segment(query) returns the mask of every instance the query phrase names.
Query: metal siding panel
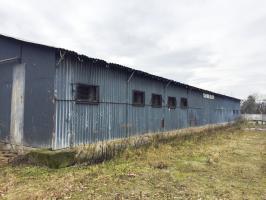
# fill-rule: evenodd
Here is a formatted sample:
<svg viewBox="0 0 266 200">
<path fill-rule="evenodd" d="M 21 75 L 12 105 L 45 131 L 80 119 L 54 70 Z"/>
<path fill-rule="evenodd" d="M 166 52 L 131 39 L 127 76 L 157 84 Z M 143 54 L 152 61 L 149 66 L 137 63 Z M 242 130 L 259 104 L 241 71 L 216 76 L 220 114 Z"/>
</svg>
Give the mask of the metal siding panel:
<svg viewBox="0 0 266 200">
<path fill-rule="evenodd" d="M 124 133 L 126 133 L 126 123 L 125 119 L 126 111 L 126 87 L 125 83 L 127 79 L 127 74 L 109 69 L 108 66 L 100 66 L 96 63 L 82 62 L 67 56 L 56 68 L 56 78 L 55 83 L 56 99 L 56 136 L 54 149 L 63 148 L 73 145 L 85 144 L 103 140 L 125 137 Z M 72 85 L 76 83 L 82 83 L 95 85 L 99 85 L 100 91 L 100 104 L 98 105 L 76 104 L 74 100 L 75 92 Z M 60 123 L 60 121 L 68 122 L 64 124 Z"/>
<path fill-rule="evenodd" d="M 187 91 L 187 89 L 183 87 L 180 87 L 173 85 L 170 83 L 166 89 L 165 96 L 165 100 L 166 106 L 164 111 L 165 113 L 165 130 L 171 130 L 175 129 L 188 127 L 188 110 L 186 109 L 181 109 L 180 106 L 180 100 L 182 97 L 187 98 L 188 98 Z M 167 102 L 168 96 L 175 97 L 176 97 L 177 104 L 177 108 L 175 109 L 168 109 L 167 104 Z"/>
<path fill-rule="evenodd" d="M 84 57 L 78 58 L 77 54 L 69 53 L 55 69 L 55 61 L 59 62 L 59 57 L 55 58 L 55 52 L 60 50 L 23 42 L 23 47 L 19 41 L 0 37 L 0 59 L 6 59 L 12 57 L 20 57 L 22 48 L 22 62 L 27 64 L 26 68 L 25 121 L 24 128 L 26 144 L 31 146 L 46 147 L 50 147 L 52 140 L 52 133 L 55 125 L 55 131 L 53 148 L 62 148 L 74 145 L 85 144 L 98 141 L 131 136 L 131 135 L 170 130 L 192 126 L 226 122 L 236 119 L 240 115 L 234 115 L 233 110 L 240 110 L 240 101 L 217 94 L 215 100 L 203 99 L 201 90 L 185 85 L 179 86 L 178 83 L 172 84 L 170 80 L 165 79 L 139 72 L 127 83 L 128 79 L 132 73 L 132 69 L 122 67 L 121 69 L 115 65 L 106 63 L 92 58 L 81 63 L 81 59 L 89 59 Z M 7 80 L 0 79 L 0 109 L 6 111 L 4 115 L 0 113 L 0 121 L 4 121 L 6 128 L 1 127 L 0 134 L 0 139 L 7 139 L 9 130 L 11 93 L 12 78 Z M 73 83 L 86 83 L 100 86 L 100 99 L 101 103 L 98 105 L 89 105 L 75 104 L 74 98 L 75 94 Z M 133 89 L 142 90 L 146 92 L 146 107 L 136 107 L 131 105 Z M 162 108 L 151 108 L 150 103 L 152 93 L 162 94 L 164 105 Z M 168 96 L 176 96 L 178 108 L 169 110 L 166 105 Z M 179 106 L 181 97 L 188 97 L 189 109 L 181 109 Z M 164 128 L 160 125 L 164 118 Z M 53 102 L 54 95 L 56 99 L 55 106 Z M 55 121 L 53 121 L 53 115 L 55 111 Z M 8 97 L 3 100 L 3 95 Z M 0 70 L 4 69 L 2 64 Z M 8 69 L 6 72 L 8 77 Z"/>
<path fill-rule="evenodd" d="M 203 108 L 203 93 L 199 91 L 193 90 L 188 90 L 188 104 L 190 108 L 196 109 Z"/>
<path fill-rule="evenodd" d="M 24 124 L 24 141 L 25 145 L 36 147 L 52 147 L 52 136 L 54 129 L 54 122 L 53 118 L 54 112 L 54 83 L 55 61 L 55 53 L 53 49 L 37 46 L 24 44 L 22 47 L 22 63 L 26 63 L 26 71 L 25 94 L 25 101 Z"/>
<path fill-rule="evenodd" d="M 0 140 L 4 141 L 5 142 L 10 142 L 10 129 L 11 109 L 11 102 L 12 86 L 13 76 L 12 78 L 13 70 L 13 66 L 17 63 L 11 62 L 7 63 L 0 63 Z M 0 60 L 8 59 L 21 56 L 20 55 L 20 43 L 16 41 L 8 39 L 4 37 L 0 36 Z"/>
<path fill-rule="evenodd" d="M 130 134 L 132 135 L 137 134 L 141 134 L 149 132 L 156 132 L 163 131 L 163 128 L 161 126 L 161 121 L 164 117 L 164 108 L 153 108 L 151 105 L 151 97 L 153 93 L 162 95 L 163 101 L 164 103 L 164 90 L 165 84 L 159 81 L 148 79 L 144 77 L 134 76 L 130 82 L 129 85 L 129 99 L 131 104 L 132 102 L 132 91 L 135 90 L 140 90 L 145 92 L 145 107 L 128 106 L 130 107 L 129 115 L 129 123 L 132 125 Z"/>
<path fill-rule="evenodd" d="M 100 141 L 126 137 L 148 133 L 165 131 L 192 126 L 197 126 L 212 123 L 219 123 L 229 119 L 230 115 L 217 111 L 221 107 L 225 105 L 229 106 L 228 102 L 233 101 L 218 98 L 214 100 L 204 99 L 201 91 L 193 90 L 187 91 L 187 88 L 181 87 L 157 80 L 152 79 L 137 75 L 133 75 L 127 84 L 127 80 L 131 76 L 131 72 L 126 73 L 118 70 L 111 69 L 101 63 L 86 61 L 81 62 L 76 58 L 69 56 L 65 56 L 64 60 L 56 68 L 55 92 L 56 98 L 56 126 L 55 143 L 54 148 L 57 149 Z M 75 93 L 73 83 L 83 83 L 87 84 L 98 85 L 100 89 L 100 105 L 76 104 L 74 99 Z M 140 90 L 145 92 L 145 107 L 132 106 L 132 90 Z M 151 107 L 151 97 L 152 93 L 161 94 L 163 98 L 163 108 L 155 108 Z M 177 108 L 168 110 L 167 105 L 167 96 L 173 96 L 177 98 Z M 189 109 L 181 109 L 179 106 L 181 97 L 188 97 Z M 165 127 L 160 126 L 163 118 L 165 122 Z"/>
<path fill-rule="evenodd" d="M 13 68 L 13 80 L 12 87 L 11 108 L 11 117 L 10 128 L 11 142 L 14 144 L 19 145 L 23 145 L 23 141 L 24 133 L 23 135 L 24 119 L 24 110 L 25 90 L 25 64 L 15 64 Z"/>
<path fill-rule="evenodd" d="M 7 142 L 11 141 L 10 140 L 10 133 L 11 105 L 12 83 L 13 65 L 13 64 L 8 63 L 10 64 L 0 64 L 0 140 Z"/>
<path fill-rule="evenodd" d="M 16 57 L 20 57 L 20 42 L 13 40 L 7 39 L 3 37 L 0 36 L 0 60 L 2 60 Z"/>
</svg>

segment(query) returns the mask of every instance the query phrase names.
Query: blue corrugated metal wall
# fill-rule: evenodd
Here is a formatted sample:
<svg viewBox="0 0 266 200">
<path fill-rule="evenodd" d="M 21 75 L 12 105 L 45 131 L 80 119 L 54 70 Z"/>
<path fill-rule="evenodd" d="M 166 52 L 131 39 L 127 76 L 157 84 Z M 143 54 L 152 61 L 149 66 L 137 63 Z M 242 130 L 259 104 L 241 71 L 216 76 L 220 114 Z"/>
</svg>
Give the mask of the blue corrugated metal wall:
<svg viewBox="0 0 266 200">
<path fill-rule="evenodd" d="M 96 61 L 83 61 L 71 56 L 65 56 L 64 58 L 56 68 L 55 86 L 56 108 L 56 122 L 54 148 L 56 149 L 99 141 L 132 136 L 152 132 L 157 132 L 207 124 L 227 122 L 234 119 L 238 116 L 233 114 L 233 110 L 239 110 L 239 102 L 231 99 L 220 96 L 215 96 L 215 100 L 205 99 L 201 91 L 192 89 L 161 81 L 156 80 L 138 75 L 131 76 L 131 72 L 110 69 L 108 65 L 104 65 Z M 76 104 L 74 99 L 75 95 L 75 84 L 81 83 L 98 85 L 100 89 L 100 104 L 96 105 L 80 104 Z M 132 106 L 132 90 L 140 90 L 145 92 L 145 107 L 140 107 Z M 151 97 L 152 93 L 161 94 L 163 98 L 163 107 L 159 108 L 151 107 Z M 168 96 L 172 96 L 177 98 L 177 109 L 168 109 L 166 105 Z M 189 109 L 179 108 L 181 96 L 188 98 Z M 162 125 L 162 120 L 164 120 L 164 128 Z"/>
<path fill-rule="evenodd" d="M 23 145 L 35 147 L 52 147 L 56 149 L 99 141 L 125 137 L 152 132 L 166 131 L 175 129 L 214 123 L 220 123 L 234 120 L 239 114 L 233 114 L 233 110 L 239 110 L 240 104 L 238 100 L 220 95 L 215 95 L 215 100 L 205 99 L 201 90 L 182 84 L 178 84 L 166 79 L 149 75 L 141 72 L 134 73 L 133 69 L 107 63 L 103 61 L 88 58 L 69 51 L 22 41 L 0 35 L 0 59 L 19 58 L 16 62 L 21 62 L 26 65 L 25 86 L 24 120 L 23 127 Z M 0 65 L 0 140 L 10 142 L 10 118 L 11 100 L 13 63 Z M 74 100 L 75 94 L 75 87 L 76 83 L 99 85 L 100 91 L 100 101 L 99 105 L 76 104 Z M 145 92 L 145 107 L 132 106 L 132 90 L 140 90 Z M 159 108 L 151 107 L 151 93 L 161 94 L 163 98 L 163 107 Z M 168 109 L 166 105 L 168 96 L 177 97 L 177 109 Z M 180 108 L 180 97 L 188 98 L 188 109 Z M 58 55 L 61 50 L 67 52 L 66 56 Z"/>
<path fill-rule="evenodd" d="M 13 68 L 8 65 L 3 65 L 3 63 L 0 67 L 0 141 L 8 142 L 10 138 L 10 129 L 11 109 L 11 101 L 12 87 L 12 83 L 13 77 L 12 79 L 13 72 Z"/>
<path fill-rule="evenodd" d="M 10 62 L 12 63 L 0 63 L 0 141 L 9 142 L 10 138 L 10 129 L 11 109 L 11 96 L 12 92 L 13 72 L 13 66 L 18 63 Z M 4 38 L 0 37 L 0 60 L 17 57 L 20 55 L 20 46 L 17 42 L 13 41 L 8 41 Z"/>
<path fill-rule="evenodd" d="M 47 47 L 23 42 L 15 39 L 5 37 L 0 35 L 0 60 L 18 58 L 4 64 L 0 62 L 0 140 L 4 140 L 6 142 L 10 142 L 11 110 L 11 99 L 13 76 L 13 67 L 19 63 L 25 64 L 25 87 L 24 114 L 22 127 L 23 127 L 22 145 L 34 147 L 52 147 L 52 143 L 54 128 L 54 121 L 53 117 L 55 112 L 54 99 L 54 89 L 55 67 L 55 50 Z"/>
<path fill-rule="evenodd" d="M 123 137 L 126 132 L 126 87 L 127 75 L 123 72 L 116 71 L 90 63 L 82 63 L 76 60 L 66 57 L 56 69 L 55 87 L 56 107 L 56 127 L 55 148 L 60 148 L 67 147 L 71 145 L 75 145 L 110 139 L 119 137 Z M 75 92 L 75 83 L 84 83 L 98 85 L 100 86 L 100 100 L 102 102 L 98 105 L 76 104 L 74 100 Z"/>
<path fill-rule="evenodd" d="M 54 105 L 54 88 L 55 66 L 55 50 L 45 47 L 40 47 L 37 45 L 33 45 L 23 44 L 21 48 L 22 51 L 21 56 L 21 62 L 26 64 L 25 90 L 24 117 L 24 129 L 23 144 L 26 146 L 47 148 L 52 146 L 52 134 L 54 130 L 54 118 L 53 120 L 55 106 Z"/>
</svg>

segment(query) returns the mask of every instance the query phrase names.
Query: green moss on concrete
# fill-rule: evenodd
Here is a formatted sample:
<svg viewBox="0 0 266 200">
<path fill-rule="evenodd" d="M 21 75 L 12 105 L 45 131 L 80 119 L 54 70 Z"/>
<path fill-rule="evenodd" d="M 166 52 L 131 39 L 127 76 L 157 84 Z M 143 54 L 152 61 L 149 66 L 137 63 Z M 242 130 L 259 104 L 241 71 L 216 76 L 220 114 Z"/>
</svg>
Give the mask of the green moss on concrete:
<svg viewBox="0 0 266 200">
<path fill-rule="evenodd" d="M 26 161 L 27 162 L 34 165 L 45 166 L 50 167 L 48 168 L 53 168 L 57 169 L 58 168 L 67 167 L 72 165 L 75 164 L 75 158 L 76 152 L 70 150 L 58 151 L 45 150 L 41 149 L 41 150 L 32 151 L 25 155 Z"/>
<path fill-rule="evenodd" d="M 58 168 L 67 167 L 76 164 L 82 164 L 87 165 L 99 163 L 110 160 L 124 152 L 129 152 L 133 150 L 142 149 L 141 151 L 149 149 L 150 147 L 157 149 L 164 144 L 168 144 L 174 146 L 179 146 L 179 147 L 192 145 L 196 141 L 200 141 L 205 139 L 203 138 L 209 138 L 220 134 L 221 131 L 233 131 L 238 130 L 238 124 L 234 124 L 234 125 L 207 127 L 188 129 L 173 131 L 167 133 L 149 134 L 141 136 L 124 139 L 117 140 L 113 141 L 106 141 L 88 145 L 78 147 L 71 149 L 62 150 L 58 151 L 54 151 L 47 149 L 43 149 L 32 151 L 24 156 L 19 164 L 22 163 L 26 163 L 41 166 L 46 166 L 50 168 Z M 150 164 L 156 168 L 167 168 L 167 163 L 159 162 L 157 159 L 156 162 L 153 162 Z M 186 155 L 191 158 L 198 159 L 200 161 L 207 162 L 207 158 L 201 155 L 195 157 L 194 155 Z M 210 159 L 211 163 L 214 159 Z"/>
</svg>

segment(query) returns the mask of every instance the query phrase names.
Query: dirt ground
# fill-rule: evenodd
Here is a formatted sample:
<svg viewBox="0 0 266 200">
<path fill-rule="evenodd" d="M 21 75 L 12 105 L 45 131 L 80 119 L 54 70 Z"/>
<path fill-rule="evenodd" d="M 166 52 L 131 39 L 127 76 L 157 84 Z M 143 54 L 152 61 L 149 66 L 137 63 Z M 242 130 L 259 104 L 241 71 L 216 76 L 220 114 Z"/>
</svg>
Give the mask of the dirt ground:
<svg viewBox="0 0 266 200">
<path fill-rule="evenodd" d="M 129 149 L 119 156 L 107 162 L 90 166 L 77 166 L 59 169 L 49 169 L 44 167 L 26 166 L 27 165 L 14 167 L 6 165 L 0 167 L 0 199 L 118 199 L 230 199 L 266 199 L 266 132 L 254 130 L 231 128 L 208 137 L 201 138 L 200 140 L 195 140 L 191 138 L 185 141 L 172 141 L 167 143 L 155 145 L 138 149 Z"/>
</svg>

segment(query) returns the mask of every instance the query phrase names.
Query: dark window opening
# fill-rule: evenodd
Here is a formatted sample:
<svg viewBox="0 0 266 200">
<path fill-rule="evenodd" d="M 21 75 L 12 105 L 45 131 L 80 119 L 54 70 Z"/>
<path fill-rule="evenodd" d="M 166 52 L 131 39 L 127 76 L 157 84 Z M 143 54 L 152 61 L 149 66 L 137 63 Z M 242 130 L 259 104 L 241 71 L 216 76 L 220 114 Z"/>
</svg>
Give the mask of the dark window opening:
<svg viewBox="0 0 266 200">
<path fill-rule="evenodd" d="M 183 108 L 187 108 L 188 107 L 188 103 L 187 98 L 181 98 L 180 103 L 180 107 Z"/>
<path fill-rule="evenodd" d="M 161 121 L 161 128 L 164 128 L 165 126 L 165 122 L 164 117 Z"/>
<path fill-rule="evenodd" d="M 157 94 L 152 94 L 152 102 L 151 102 L 153 107 L 162 107 L 162 96 Z"/>
<path fill-rule="evenodd" d="M 168 108 L 173 109 L 177 108 L 176 107 L 176 98 L 174 97 L 168 97 Z"/>
<path fill-rule="evenodd" d="M 138 106 L 144 106 L 145 104 L 145 93 L 142 91 L 133 91 L 133 105 Z"/>
<path fill-rule="evenodd" d="M 76 89 L 76 101 L 80 103 L 85 103 L 98 104 L 99 102 L 99 86 L 91 85 L 81 84 L 77 84 Z"/>
</svg>

